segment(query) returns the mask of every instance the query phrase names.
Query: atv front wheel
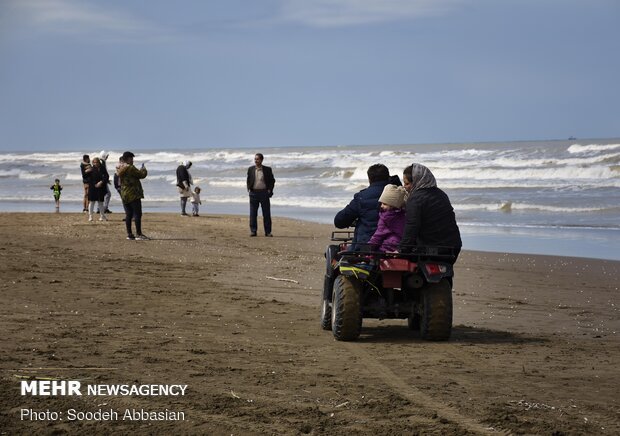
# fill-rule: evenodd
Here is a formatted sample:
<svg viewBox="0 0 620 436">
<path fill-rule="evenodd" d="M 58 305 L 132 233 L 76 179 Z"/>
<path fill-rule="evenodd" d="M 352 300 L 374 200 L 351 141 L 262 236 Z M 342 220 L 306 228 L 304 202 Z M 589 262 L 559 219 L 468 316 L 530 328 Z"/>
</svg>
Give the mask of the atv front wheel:
<svg viewBox="0 0 620 436">
<path fill-rule="evenodd" d="M 422 295 L 422 314 L 420 326 L 420 334 L 423 339 L 437 341 L 444 341 L 449 339 L 451 333 L 453 308 L 452 303 L 452 287 L 447 279 L 443 279 L 438 283 L 429 283 L 424 289 Z"/>
<path fill-rule="evenodd" d="M 332 296 L 331 317 L 332 332 L 336 340 L 345 341 L 352 341 L 357 339 L 360 334 L 362 323 L 362 319 L 360 301 L 360 294 L 357 283 L 352 278 L 340 275 L 335 278 Z"/>
</svg>

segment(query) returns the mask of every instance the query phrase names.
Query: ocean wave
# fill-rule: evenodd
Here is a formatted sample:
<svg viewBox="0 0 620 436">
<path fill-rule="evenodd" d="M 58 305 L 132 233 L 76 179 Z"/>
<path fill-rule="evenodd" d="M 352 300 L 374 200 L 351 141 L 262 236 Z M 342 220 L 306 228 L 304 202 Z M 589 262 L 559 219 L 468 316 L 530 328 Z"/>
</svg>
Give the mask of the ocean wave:
<svg viewBox="0 0 620 436">
<path fill-rule="evenodd" d="M 545 168 L 534 168 L 514 169 L 496 168 L 480 168 L 475 171 L 463 169 L 442 169 L 433 171 L 435 176 L 439 183 L 443 180 L 466 180 L 468 179 L 505 181 L 560 180 L 569 182 L 576 179 L 581 180 L 597 180 L 604 184 L 608 184 L 611 186 L 620 186 L 620 180 L 617 173 L 613 171 L 607 166 L 594 166 L 590 167 L 566 166 L 567 167 Z"/>
<path fill-rule="evenodd" d="M 247 189 L 246 180 L 240 179 L 212 179 L 208 182 L 210 186 L 219 187 L 229 187 L 234 188 Z"/>
<path fill-rule="evenodd" d="M 474 211 L 476 210 L 504 212 L 519 211 L 534 211 L 560 213 L 599 213 L 620 212 L 620 207 L 611 207 L 607 206 L 595 207 L 575 207 L 557 206 L 541 204 L 533 204 L 504 201 L 505 202 L 493 203 L 469 204 L 454 204 L 453 206 L 456 211 Z"/>
<path fill-rule="evenodd" d="M 279 197 L 274 196 L 271 200 L 272 206 L 287 207 L 295 207 L 313 209 L 339 209 L 345 207 L 351 198 L 345 197 L 334 199 L 324 199 L 313 197 L 297 197 L 293 196 Z M 227 203 L 242 204 L 248 203 L 248 196 L 246 195 L 227 196 L 211 195 L 206 195 L 202 196 L 203 205 L 210 203 L 219 203 L 223 204 Z M 178 202 L 178 196 L 168 195 L 163 196 L 159 195 L 152 196 L 147 193 L 144 200 L 145 203 L 163 202 L 167 203 L 174 202 Z M 9 199 L 14 201 L 14 198 Z"/>
<path fill-rule="evenodd" d="M 608 144 L 602 145 L 596 144 L 582 145 L 578 144 L 574 144 L 568 147 L 567 151 L 572 154 L 580 153 L 597 152 L 612 150 L 620 149 L 620 144 Z"/>
<path fill-rule="evenodd" d="M 64 162 L 77 162 L 77 166 L 82 160 L 82 154 L 74 152 L 67 152 L 65 153 L 26 153 L 28 154 L 14 153 L 0 154 L 0 163 L 9 162 L 7 163 L 12 163 L 24 161 L 29 162 L 45 162 L 49 163 Z"/>
<path fill-rule="evenodd" d="M 585 225 L 577 225 L 565 223 L 563 224 L 510 224 L 490 222 L 459 222 L 459 227 L 485 228 L 494 229 L 500 228 L 505 229 L 537 229 L 546 230 L 550 229 L 559 230 L 603 230 L 620 231 L 620 226 L 615 226 L 603 225 L 599 226 Z"/>
</svg>

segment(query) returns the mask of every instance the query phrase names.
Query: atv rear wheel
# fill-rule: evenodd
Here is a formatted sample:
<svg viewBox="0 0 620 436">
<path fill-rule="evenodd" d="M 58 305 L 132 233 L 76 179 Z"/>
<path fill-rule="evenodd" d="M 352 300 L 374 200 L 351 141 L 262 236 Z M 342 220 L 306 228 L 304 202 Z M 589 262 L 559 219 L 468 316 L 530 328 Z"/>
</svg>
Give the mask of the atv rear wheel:
<svg viewBox="0 0 620 436">
<path fill-rule="evenodd" d="M 322 298 L 321 309 L 321 328 L 324 330 L 332 330 L 332 312 L 331 301 L 333 284 L 334 282 L 332 278 L 326 275 L 324 281 L 324 286 Z"/>
<path fill-rule="evenodd" d="M 331 318 L 332 331 L 336 340 L 345 341 L 352 341 L 357 339 L 360 334 L 362 322 L 359 287 L 355 280 L 339 274 L 334 282 L 332 297 Z"/>
<path fill-rule="evenodd" d="M 422 313 L 420 327 L 420 334 L 423 339 L 437 341 L 444 341 L 449 339 L 451 333 L 453 308 L 452 303 L 452 287 L 447 279 L 443 279 L 438 283 L 429 283 L 424 289 L 422 295 Z"/>
<path fill-rule="evenodd" d="M 408 318 L 408 328 L 414 331 L 419 331 L 420 329 L 421 318 L 419 314 L 419 313 L 416 312 L 411 314 Z"/>
</svg>

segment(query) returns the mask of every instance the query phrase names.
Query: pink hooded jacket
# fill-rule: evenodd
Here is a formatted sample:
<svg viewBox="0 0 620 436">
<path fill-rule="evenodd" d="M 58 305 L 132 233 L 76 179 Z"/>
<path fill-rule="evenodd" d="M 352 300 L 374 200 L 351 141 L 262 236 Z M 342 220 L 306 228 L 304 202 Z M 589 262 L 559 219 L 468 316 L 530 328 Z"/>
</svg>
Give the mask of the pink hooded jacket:
<svg viewBox="0 0 620 436">
<path fill-rule="evenodd" d="M 385 252 L 397 251 L 400 242 L 402 238 L 406 221 L 406 213 L 404 209 L 391 209 L 387 210 L 381 210 L 379 213 L 379 219 L 377 228 L 369 242 L 374 250 Z"/>
</svg>

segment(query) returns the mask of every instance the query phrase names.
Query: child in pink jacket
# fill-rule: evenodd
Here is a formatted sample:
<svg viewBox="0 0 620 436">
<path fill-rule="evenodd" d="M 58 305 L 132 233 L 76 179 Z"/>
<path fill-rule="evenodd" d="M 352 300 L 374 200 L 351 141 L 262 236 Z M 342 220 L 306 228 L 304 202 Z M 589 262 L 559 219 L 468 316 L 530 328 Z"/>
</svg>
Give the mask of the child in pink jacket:
<svg viewBox="0 0 620 436">
<path fill-rule="evenodd" d="M 406 221 L 405 207 L 405 200 L 406 190 L 401 186 L 390 184 L 386 185 L 380 198 L 379 197 L 380 207 L 378 227 L 369 241 L 370 246 L 373 251 L 392 252 L 397 251 L 399 243 L 402 238 Z"/>
</svg>

